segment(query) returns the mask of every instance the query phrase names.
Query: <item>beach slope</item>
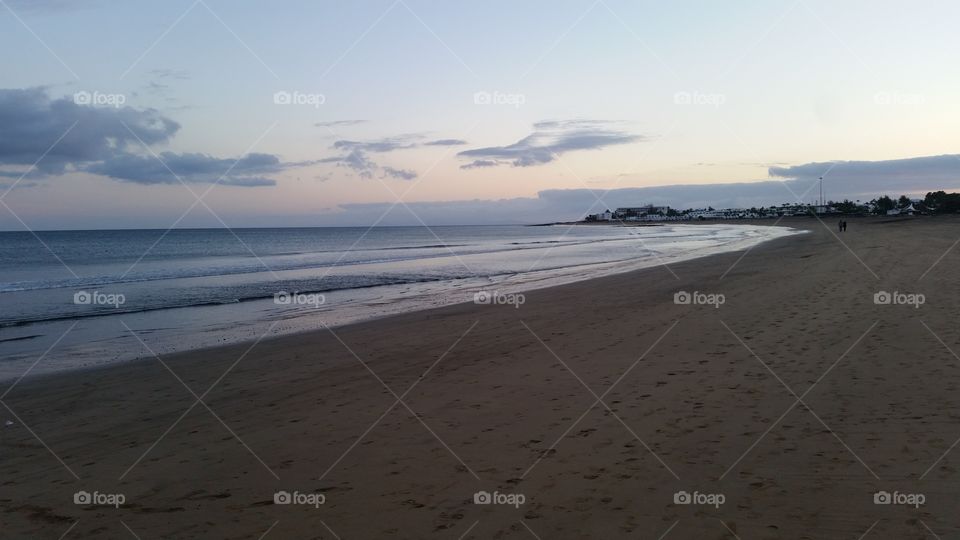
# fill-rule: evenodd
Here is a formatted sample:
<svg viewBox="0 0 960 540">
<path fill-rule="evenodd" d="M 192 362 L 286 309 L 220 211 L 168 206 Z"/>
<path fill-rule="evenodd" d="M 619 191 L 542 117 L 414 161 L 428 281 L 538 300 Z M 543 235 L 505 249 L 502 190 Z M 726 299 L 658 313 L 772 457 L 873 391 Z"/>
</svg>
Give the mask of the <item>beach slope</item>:
<svg viewBox="0 0 960 540">
<path fill-rule="evenodd" d="M 956 535 L 955 498 L 960 454 L 951 451 L 960 435 L 960 329 L 960 290 L 956 285 L 960 221 L 951 217 L 907 220 L 851 219 L 847 233 L 812 219 L 784 220 L 781 224 L 810 230 L 751 249 L 526 293 L 523 305 L 458 305 L 312 333 L 146 360 L 90 371 L 25 379 L 4 390 L 0 472 L 4 538 L 619 538 L 917 538 Z M 923 494 L 923 505 L 875 504 L 875 493 Z M 108 503 L 123 495 L 122 506 L 74 504 L 78 491 Z M 475 504 L 476 492 L 490 492 L 493 504 Z M 674 302 L 680 292 L 690 293 L 690 304 Z"/>
</svg>

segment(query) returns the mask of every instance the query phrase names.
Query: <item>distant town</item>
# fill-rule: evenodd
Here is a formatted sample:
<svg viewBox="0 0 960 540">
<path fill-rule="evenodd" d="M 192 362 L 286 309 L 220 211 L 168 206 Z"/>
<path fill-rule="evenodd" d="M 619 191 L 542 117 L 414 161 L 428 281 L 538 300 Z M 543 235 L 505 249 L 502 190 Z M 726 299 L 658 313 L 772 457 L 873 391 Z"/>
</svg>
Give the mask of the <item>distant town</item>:
<svg viewBox="0 0 960 540">
<path fill-rule="evenodd" d="M 939 191 L 927 193 L 923 199 L 915 199 L 904 196 L 895 199 L 885 195 L 867 202 L 845 200 L 840 202 L 828 201 L 818 204 L 795 204 L 785 203 L 778 206 L 716 209 L 712 207 L 680 210 L 665 206 L 650 205 L 634 207 L 623 207 L 585 216 L 583 222 L 646 222 L 700 220 L 755 219 L 818 215 L 844 215 L 848 216 L 863 215 L 909 216 L 960 212 L 960 193 L 948 193 Z"/>
</svg>

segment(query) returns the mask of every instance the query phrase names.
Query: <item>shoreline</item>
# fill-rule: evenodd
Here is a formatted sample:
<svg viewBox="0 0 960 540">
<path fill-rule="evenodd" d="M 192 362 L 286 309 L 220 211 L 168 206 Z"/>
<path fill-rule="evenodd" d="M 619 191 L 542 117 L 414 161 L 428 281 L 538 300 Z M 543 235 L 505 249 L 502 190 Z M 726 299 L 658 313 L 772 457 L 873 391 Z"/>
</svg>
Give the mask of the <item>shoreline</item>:
<svg viewBox="0 0 960 540">
<path fill-rule="evenodd" d="M 442 316 L 442 311 L 451 308 L 475 306 L 479 309 L 484 309 L 484 305 L 478 305 L 468 299 L 460 302 L 417 310 L 376 316 L 340 325 L 323 326 L 319 329 L 308 329 L 276 335 L 265 335 L 259 339 L 253 338 L 225 344 L 218 344 L 168 353 L 158 353 L 163 358 L 176 359 L 183 357 L 200 357 L 216 353 L 225 349 L 244 348 L 255 344 L 278 344 L 286 339 L 315 337 L 327 333 L 329 328 L 339 330 L 367 324 L 388 324 L 392 319 L 418 315 L 427 315 L 431 312 L 437 312 L 432 316 Z M 108 363 L 71 368 L 33 375 L 23 381 L 38 381 L 42 378 L 72 377 L 83 373 L 101 371 L 132 364 L 157 362 L 156 358 L 150 353 L 145 356 Z M 582 284 L 655 269 L 664 266 L 661 262 L 649 266 L 592 277 L 587 277 L 564 283 L 514 291 L 525 294 L 540 292 L 561 294 L 564 287 Z M 669 262 L 667 266 L 686 262 L 699 261 L 704 262 L 711 258 L 740 253 L 745 249 L 739 249 L 704 255 L 695 255 Z M 756 250 L 776 241 L 786 241 L 800 236 L 807 230 L 797 227 L 790 227 L 797 229 L 797 233 L 766 240 L 747 249 Z M 0 382 L 10 382 L 18 378 L 0 379 Z"/>
<path fill-rule="evenodd" d="M 960 364 L 923 325 L 956 350 L 960 339 L 953 325 L 960 312 L 952 271 L 958 254 L 947 251 L 960 228 L 960 218 L 902 223 L 855 222 L 840 240 L 816 221 L 810 233 L 765 242 L 755 248 L 533 291 L 519 310 L 509 306 L 459 304 L 317 332 L 173 355 L 154 360 L 21 381 L 4 400 L 15 424 L 3 430 L 0 495 L 8 503 L 6 531 L 13 537 L 57 536 L 78 520 L 72 536 L 123 536 L 126 525 L 142 537 L 200 537 L 259 538 L 269 527 L 277 537 L 308 537 L 328 528 L 341 538 L 455 538 L 524 537 L 524 524 L 541 537 L 633 537 L 726 538 L 730 529 L 743 538 L 856 538 L 874 524 L 877 537 L 912 537 L 922 533 L 918 518 L 944 536 L 960 532 L 952 517 L 957 456 L 941 457 L 955 440 Z M 926 504 L 919 508 L 874 505 L 878 490 L 926 494 Z M 118 508 L 74 506 L 76 491 L 125 494 L 126 503 Z M 877 290 L 925 293 L 924 306 L 876 305 Z M 325 494 L 320 507 L 272 504 L 277 491 Z M 515 507 L 473 504 L 476 491 L 525 495 L 523 506 Z M 723 494 L 726 502 L 716 507 L 674 504 L 680 491 Z M 721 306 L 674 304 L 677 291 L 725 294 Z"/>
<path fill-rule="evenodd" d="M 628 240 L 611 236 L 610 240 L 621 247 L 608 249 L 638 250 L 635 258 L 586 263 L 491 276 L 464 277 L 457 279 L 321 291 L 301 290 L 305 295 L 320 292 L 325 299 L 322 305 L 278 310 L 271 291 L 270 296 L 236 302 L 222 302 L 124 311 L 117 313 L 106 311 L 78 317 L 64 317 L 8 325 L 0 329 L 6 332 L 6 350 L 10 358 L 0 371 L 0 381 L 15 380 L 43 352 L 46 361 L 36 369 L 52 373 L 66 373 L 150 358 L 154 353 L 165 355 L 210 349 L 231 344 L 238 345 L 253 343 L 259 336 L 281 337 L 333 328 L 471 301 L 480 292 L 520 296 L 529 291 L 629 272 L 662 264 L 707 257 L 719 252 L 743 250 L 782 235 L 802 234 L 800 230 L 787 227 L 770 228 L 770 224 L 691 224 L 676 224 L 650 247 L 640 238 L 640 244 L 620 244 Z M 705 247 L 674 248 L 671 241 L 673 229 L 702 232 L 689 233 L 711 239 Z M 196 321 L 198 325 L 190 330 L 178 328 L 173 321 L 179 317 Z M 57 335 L 69 338 L 48 349 Z M 744 233 L 728 233 L 742 226 Z M 155 328 L 170 328 L 157 334 Z M 660 254 L 643 253 L 651 249 Z"/>
</svg>

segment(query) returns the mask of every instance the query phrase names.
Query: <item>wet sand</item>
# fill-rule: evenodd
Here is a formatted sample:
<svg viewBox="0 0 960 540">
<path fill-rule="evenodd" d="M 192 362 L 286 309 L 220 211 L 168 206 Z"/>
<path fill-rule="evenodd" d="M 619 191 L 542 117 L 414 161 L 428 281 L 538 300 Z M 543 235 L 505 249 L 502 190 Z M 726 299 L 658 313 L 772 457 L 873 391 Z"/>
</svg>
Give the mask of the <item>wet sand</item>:
<svg viewBox="0 0 960 540">
<path fill-rule="evenodd" d="M 523 306 L 462 304 L 319 332 L 169 356 L 89 371 L 25 379 L 3 393 L 0 432 L 2 528 L 4 538 L 806 538 L 919 538 L 960 534 L 955 510 L 960 450 L 951 450 L 960 434 L 960 349 L 958 272 L 960 218 L 850 219 L 849 231 L 835 235 L 836 223 L 797 218 L 780 221 L 811 233 L 772 241 L 752 249 L 527 293 Z M 121 507 L 73 504 L 77 491 L 124 495 Z M 923 305 L 877 305 L 873 296 L 880 291 L 925 295 Z M 874 493 L 923 494 L 923 506 L 874 504 Z M 274 504 L 277 491 L 324 495 L 323 505 Z M 722 306 L 674 303 L 677 291 L 724 296 Z M 474 493 L 490 491 L 521 506 L 474 504 Z M 680 490 L 723 505 L 674 504 Z"/>
</svg>

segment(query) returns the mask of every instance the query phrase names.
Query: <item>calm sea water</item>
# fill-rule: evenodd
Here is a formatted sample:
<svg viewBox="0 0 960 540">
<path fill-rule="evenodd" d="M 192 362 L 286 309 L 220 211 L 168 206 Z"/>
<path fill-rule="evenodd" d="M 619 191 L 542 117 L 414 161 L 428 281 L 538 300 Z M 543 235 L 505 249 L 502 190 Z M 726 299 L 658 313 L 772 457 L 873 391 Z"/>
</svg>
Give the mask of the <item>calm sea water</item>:
<svg viewBox="0 0 960 540">
<path fill-rule="evenodd" d="M 785 228 L 736 225 L 666 225 L 654 227 L 578 226 L 496 226 L 269 229 L 140 230 L 0 233 L 0 378 L 17 377 L 36 362 L 31 374 L 105 363 L 230 342 L 342 324 L 391 314 L 472 300 L 477 291 L 515 292 L 740 248 L 795 232 Z"/>
</svg>

